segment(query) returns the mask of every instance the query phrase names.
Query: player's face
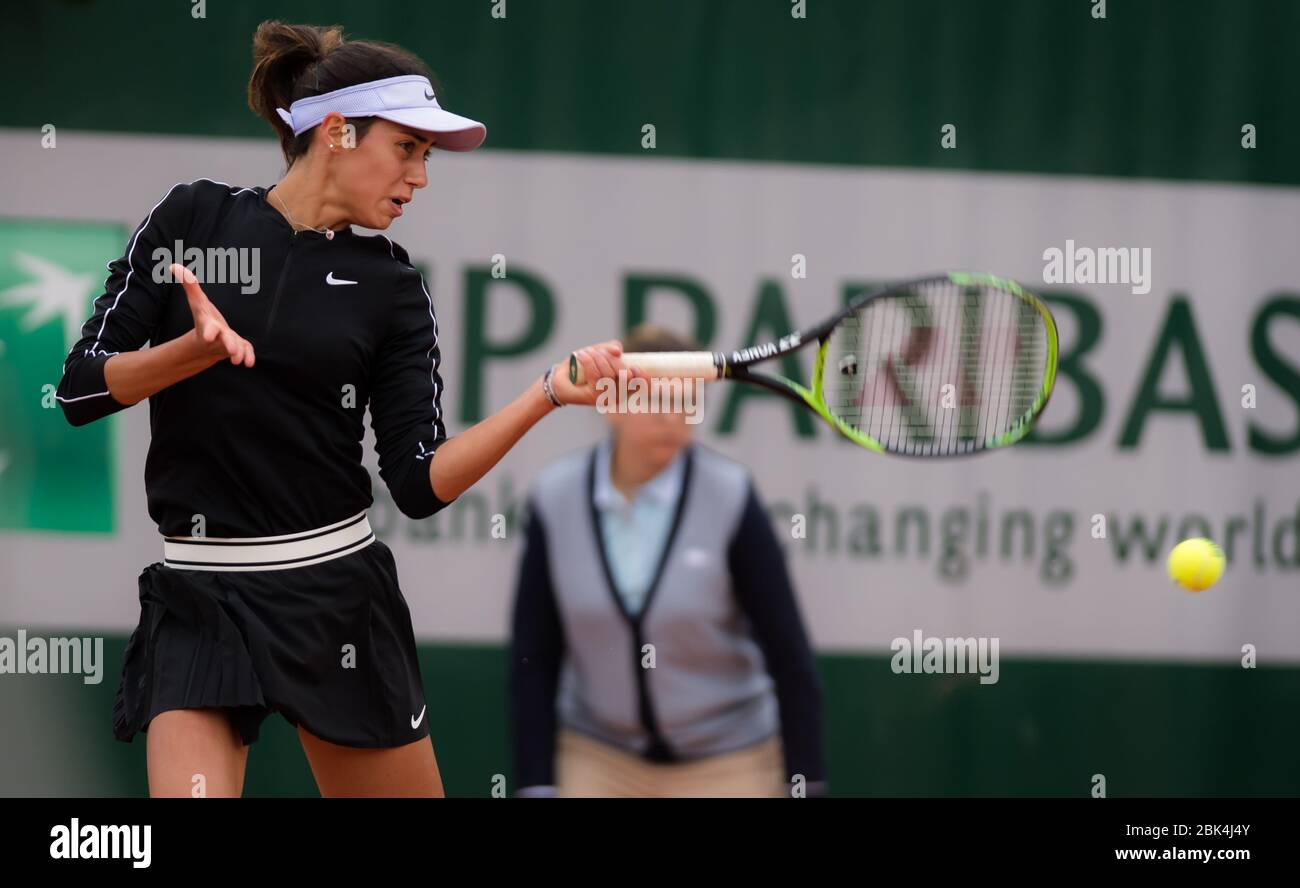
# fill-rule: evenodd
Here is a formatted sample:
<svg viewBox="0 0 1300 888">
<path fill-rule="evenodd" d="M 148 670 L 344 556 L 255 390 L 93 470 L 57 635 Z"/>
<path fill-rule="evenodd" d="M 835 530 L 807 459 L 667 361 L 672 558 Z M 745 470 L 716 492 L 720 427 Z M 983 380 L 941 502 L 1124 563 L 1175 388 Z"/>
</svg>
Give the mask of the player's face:
<svg viewBox="0 0 1300 888">
<path fill-rule="evenodd" d="M 335 181 L 340 201 L 347 209 L 353 224 L 376 230 L 386 230 L 395 219 L 402 215 L 404 204 L 409 203 L 417 190 L 426 186 L 428 181 L 425 166 L 435 135 L 431 133 L 415 130 L 381 119 L 376 119 L 354 148 L 336 152 Z"/>
</svg>

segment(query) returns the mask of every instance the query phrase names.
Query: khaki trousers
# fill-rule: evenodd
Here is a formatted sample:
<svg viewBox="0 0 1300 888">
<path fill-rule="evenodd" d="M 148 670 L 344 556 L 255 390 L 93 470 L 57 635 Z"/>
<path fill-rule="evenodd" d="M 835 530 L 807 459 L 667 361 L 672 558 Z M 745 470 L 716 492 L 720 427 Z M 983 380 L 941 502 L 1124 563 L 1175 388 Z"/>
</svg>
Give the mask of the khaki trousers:
<svg viewBox="0 0 1300 888">
<path fill-rule="evenodd" d="M 557 795 L 564 797 L 782 797 L 787 795 L 781 744 L 777 736 L 741 750 L 683 763 L 655 763 L 574 731 L 561 729 L 557 739 L 556 770 Z"/>
</svg>

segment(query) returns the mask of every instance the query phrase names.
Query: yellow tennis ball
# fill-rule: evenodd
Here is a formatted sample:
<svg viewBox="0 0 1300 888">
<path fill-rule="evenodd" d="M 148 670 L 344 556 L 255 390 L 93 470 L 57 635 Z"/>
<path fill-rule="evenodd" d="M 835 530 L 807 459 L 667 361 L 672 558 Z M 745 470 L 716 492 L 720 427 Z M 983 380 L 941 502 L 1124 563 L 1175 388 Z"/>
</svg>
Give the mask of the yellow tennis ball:
<svg viewBox="0 0 1300 888">
<path fill-rule="evenodd" d="M 1179 543 L 1170 553 L 1167 564 L 1170 577 L 1186 590 L 1196 592 L 1202 591 L 1212 586 L 1219 578 L 1224 570 L 1225 558 L 1219 547 L 1210 540 L 1203 538 L 1192 538 Z"/>
</svg>

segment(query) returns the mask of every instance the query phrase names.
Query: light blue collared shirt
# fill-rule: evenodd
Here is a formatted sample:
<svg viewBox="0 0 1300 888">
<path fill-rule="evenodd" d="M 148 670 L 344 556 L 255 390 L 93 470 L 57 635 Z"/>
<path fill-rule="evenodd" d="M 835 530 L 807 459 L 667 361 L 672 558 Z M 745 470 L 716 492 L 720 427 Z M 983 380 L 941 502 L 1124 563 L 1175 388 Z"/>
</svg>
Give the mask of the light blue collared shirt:
<svg viewBox="0 0 1300 888">
<path fill-rule="evenodd" d="M 685 449 L 657 475 L 638 488 L 630 503 L 613 484 L 611 477 L 612 443 L 607 438 L 597 448 L 593 497 L 599 516 L 601 537 L 616 590 L 630 614 L 637 615 L 642 609 L 671 531 L 675 510 L 682 488 L 685 465 Z"/>
</svg>

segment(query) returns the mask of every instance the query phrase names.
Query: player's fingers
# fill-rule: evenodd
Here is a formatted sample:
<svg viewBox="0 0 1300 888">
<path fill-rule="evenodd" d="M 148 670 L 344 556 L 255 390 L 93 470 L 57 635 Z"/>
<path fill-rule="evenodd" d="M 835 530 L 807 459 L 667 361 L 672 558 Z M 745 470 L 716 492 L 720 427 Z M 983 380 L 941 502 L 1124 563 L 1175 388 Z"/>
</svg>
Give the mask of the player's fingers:
<svg viewBox="0 0 1300 888">
<path fill-rule="evenodd" d="M 614 361 L 616 371 L 621 369 L 626 371 L 628 378 L 638 378 L 649 379 L 649 374 L 644 370 L 634 365 L 626 363 L 621 357 Z"/>
<path fill-rule="evenodd" d="M 239 337 L 227 328 L 223 331 L 221 336 L 222 344 L 233 363 L 237 363 L 236 358 L 239 354 L 241 350 Z"/>
<path fill-rule="evenodd" d="M 648 374 L 641 370 L 623 361 L 623 350 L 622 343 L 618 340 L 610 340 L 592 347 L 599 355 L 603 354 L 608 361 L 611 369 L 610 376 L 616 377 L 621 370 L 626 372 L 629 378 L 641 377 L 648 378 Z"/>
<path fill-rule="evenodd" d="M 586 385 L 591 384 L 595 379 L 599 377 L 599 371 L 594 358 L 588 348 L 583 348 L 574 353 L 581 371 L 581 384 Z"/>
<path fill-rule="evenodd" d="M 211 301 L 207 301 L 204 307 L 204 311 L 206 315 L 214 319 L 223 326 L 227 327 L 231 326 L 226 321 L 223 315 Z M 206 294 L 204 298 L 206 301 Z"/>
<path fill-rule="evenodd" d="M 606 351 L 596 348 L 591 355 L 597 371 L 596 376 L 588 378 L 588 384 L 594 384 L 596 378 L 617 378 L 616 362 L 621 364 L 616 356 L 612 356 Z"/>
<path fill-rule="evenodd" d="M 650 379 L 650 374 L 640 367 L 626 361 L 626 356 L 620 352 L 616 354 L 611 354 L 610 359 L 610 363 L 616 375 L 621 371 L 626 373 L 628 378 L 637 378 Z"/>
<path fill-rule="evenodd" d="M 583 372 L 583 376 L 586 384 L 589 384 L 600 375 L 600 369 L 597 363 L 594 352 L 589 348 L 584 348 L 579 350 L 578 355 L 578 360 Z"/>
<path fill-rule="evenodd" d="M 181 282 L 192 310 L 200 310 L 209 304 L 208 300 L 194 274 L 191 270 L 177 263 L 173 263 L 170 267 L 173 278 Z"/>
</svg>

